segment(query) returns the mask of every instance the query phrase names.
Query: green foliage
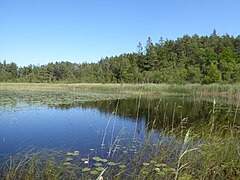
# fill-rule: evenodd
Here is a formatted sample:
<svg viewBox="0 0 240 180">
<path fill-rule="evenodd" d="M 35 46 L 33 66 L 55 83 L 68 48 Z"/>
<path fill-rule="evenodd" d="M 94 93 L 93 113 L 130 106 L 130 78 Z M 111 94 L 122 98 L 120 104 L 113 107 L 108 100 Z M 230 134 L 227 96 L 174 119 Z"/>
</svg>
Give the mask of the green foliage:
<svg viewBox="0 0 240 180">
<path fill-rule="evenodd" d="M 144 49 L 142 43 L 138 43 L 136 53 L 122 54 L 118 56 L 102 58 L 98 63 L 84 63 L 80 64 L 67 62 L 57 62 L 39 66 L 31 65 L 24 67 L 19 67 L 14 63 L 0 62 L 0 82 L 17 82 L 54 83 L 58 82 L 69 83 L 199 83 L 206 84 L 218 82 L 233 83 L 240 82 L 240 73 L 239 69 L 240 63 L 240 37 L 238 36 L 235 38 L 227 34 L 223 36 L 218 36 L 215 30 L 210 36 L 203 36 L 193 35 L 192 37 L 185 35 L 181 38 L 177 38 L 177 40 L 166 40 L 160 39 L 159 43 L 154 44 L 149 36 Z"/>
<path fill-rule="evenodd" d="M 207 84 L 220 82 L 221 80 L 221 72 L 217 67 L 215 64 L 211 64 L 208 68 L 207 66 L 207 75 L 204 79 L 203 83 Z"/>
</svg>

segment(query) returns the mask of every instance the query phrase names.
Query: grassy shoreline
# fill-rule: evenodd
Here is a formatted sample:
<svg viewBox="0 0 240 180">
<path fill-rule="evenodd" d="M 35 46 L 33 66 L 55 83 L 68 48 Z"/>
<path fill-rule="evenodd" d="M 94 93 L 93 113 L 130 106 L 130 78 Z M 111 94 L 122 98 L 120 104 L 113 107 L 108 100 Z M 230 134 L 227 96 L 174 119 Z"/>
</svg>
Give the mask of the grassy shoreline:
<svg viewBox="0 0 240 180">
<path fill-rule="evenodd" d="M 124 84 L 112 84 L 90 83 L 85 83 L 65 84 L 61 84 L 39 83 L 0 83 L 0 90 L 8 90 L 31 91 L 61 91 L 84 92 L 123 92 L 133 94 L 139 93 L 152 94 L 159 94 L 166 93 L 175 94 L 173 93 L 188 94 L 210 95 L 217 96 L 240 96 L 240 84 L 212 84 L 208 85 L 192 84 L 186 84 L 182 85 L 178 84 Z"/>
</svg>

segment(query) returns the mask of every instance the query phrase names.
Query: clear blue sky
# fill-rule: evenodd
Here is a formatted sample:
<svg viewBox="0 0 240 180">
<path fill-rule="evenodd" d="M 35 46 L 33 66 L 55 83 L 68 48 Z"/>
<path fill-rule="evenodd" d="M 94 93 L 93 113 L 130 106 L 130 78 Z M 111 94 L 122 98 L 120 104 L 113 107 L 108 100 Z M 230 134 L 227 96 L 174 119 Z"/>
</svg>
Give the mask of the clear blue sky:
<svg viewBox="0 0 240 180">
<path fill-rule="evenodd" d="M 123 53 L 134 52 L 139 41 L 144 44 L 149 36 L 152 38 L 153 42 L 157 42 L 161 36 L 165 39 L 176 39 L 176 37 L 181 37 L 186 34 L 210 35 L 215 28 L 219 35 L 228 34 L 236 36 L 240 34 L 240 0 L 81 0 L 0 0 L 0 61 L 15 62 L 20 66 L 32 64 L 45 64 L 52 62 L 65 60 L 80 63 L 85 61 L 90 62 L 97 62 L 101 57 L 117 55 Z"/>
</svg>

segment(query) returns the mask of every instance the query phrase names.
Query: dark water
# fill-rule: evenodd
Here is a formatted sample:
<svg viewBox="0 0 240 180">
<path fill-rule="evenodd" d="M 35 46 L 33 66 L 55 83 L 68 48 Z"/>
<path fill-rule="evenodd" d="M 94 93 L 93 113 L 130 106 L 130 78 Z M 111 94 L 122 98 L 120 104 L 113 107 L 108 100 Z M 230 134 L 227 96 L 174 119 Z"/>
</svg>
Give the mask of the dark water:
<svg viewBox="0 0 240 180">
<path fill-rule="evenodd" d="M 23 148 L 31 146 L 38 148 L 47 148 L 64 150 L 78 150 L 82 153 L 87 153 L 92 148 L 100 148 L 102 143 L 109 145 L 123 132 L 121 135 L 126 139 L 132 139 L 134 136 L 140 139 L 144 139 L 147 133 L 154 132 L 157 137 L 161 132 L 162 128 L 173 128 L 178 127 L 182 119 L 185 119 L 184 126 L 190 126 L 194 124 L 201 123 L 208 120 L 211 115 L 213 107 L 213 103 L 205 101 L 197 100 L 191 98 L 175 97 L 162 97 L 152 98 L 136 98 L 121 100 L 93 102 L 89 103 L 85 103 L 74 107 L 66 105 L 62 106 L 52 107 L 23 103 L 19 103 L 15 106 L 10 108 L 2 108 L 0 111 L 0 154 L 7 154 L 16 152 Z M 216 116 L 223 120 L 226 114 L 234 114 L 234 108 L 228 105 L 220 104 Z"/>
</svg>

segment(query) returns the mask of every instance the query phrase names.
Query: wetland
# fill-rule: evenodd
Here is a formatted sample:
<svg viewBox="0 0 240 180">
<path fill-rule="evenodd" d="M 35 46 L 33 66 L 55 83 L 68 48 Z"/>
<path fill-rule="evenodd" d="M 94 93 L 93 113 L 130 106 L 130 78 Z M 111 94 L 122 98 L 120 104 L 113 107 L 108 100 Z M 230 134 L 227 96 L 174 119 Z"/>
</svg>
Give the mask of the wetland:
<svg viewBox="0 0 240 180">
<path fill-rule="evenodd" d="M 154 179 L 163 178 L 169 179 L 216 178 L 233 178 L 239 176 L 240 159 L 239 129 L 240 121 L 238 89 L 232 86 L 231 95 L 228 99 L 225 95 L 231 93 L 223 88 L 201 87 L 195 87 L 162 86 L 158 88 L 154 85 L 139 86 L 129 85 L 101 85 L 97 84 L 73 85 L 17 84 L 6 84 L 1 86 L 0 97 L 0 154 L 1 166 L 0 177 L 7 179 L 45 178 L 58 179 L 96 179 L 102 177 L 114 179 L 123 178 L 139 179 L 150 178 Z"/>
</svg>

